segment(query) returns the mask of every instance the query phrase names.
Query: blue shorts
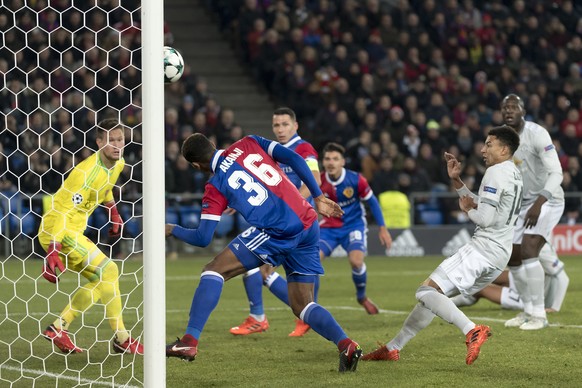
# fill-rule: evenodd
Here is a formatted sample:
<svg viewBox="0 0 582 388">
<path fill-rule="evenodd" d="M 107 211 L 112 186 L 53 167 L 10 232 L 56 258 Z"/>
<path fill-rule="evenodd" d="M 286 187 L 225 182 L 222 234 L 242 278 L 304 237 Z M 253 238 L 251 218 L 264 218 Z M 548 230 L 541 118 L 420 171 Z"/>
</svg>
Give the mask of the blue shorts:
<svg viewBox="0 0 582 388">
<path fill-rule="evenodd" d="M 312 226 L 294 236 L 283 238 L 271 236 L 255 227 L 250 227 L 230 242 L 229 247 L 244 267 L 248 270 L 267 264 L 274 266 L 282 265 L 287 275 L 322 275 L 324 271 L 319 259 L 319 224 L 315 221 Z"/>
<path fill-rule="evenodd" d="M 320 235 L 320 249 L 324 254 L 325 256 L 329 256 L 336 247 L 340 245 L 348 252 L 355 250 L 359 250 L 365 253 L 367 252 L 367 226 L 361 226 L 346 228 L 321 228 Z"/>
</svg>

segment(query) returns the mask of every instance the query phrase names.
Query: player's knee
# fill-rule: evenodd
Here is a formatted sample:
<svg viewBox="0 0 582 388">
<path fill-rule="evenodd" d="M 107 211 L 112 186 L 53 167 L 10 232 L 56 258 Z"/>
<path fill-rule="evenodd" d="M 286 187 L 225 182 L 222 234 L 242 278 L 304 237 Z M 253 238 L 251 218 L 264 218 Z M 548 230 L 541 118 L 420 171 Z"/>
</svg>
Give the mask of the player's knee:
<svg viewBox="0 0 582 388">
<path fill-rule="evenodd" d="M 118 280 L 119 276 L 119 271 L 118 266 L 115 262 L 111 261 L 109 261 L 102 271 L 102 279 L 105 281 L 113 282 Z"/>
<path fill-rule="evenodd" d="M 419 302 L 423 302 L 423 299 L 428 295 L 433 292 L 438 292 L 434 287 L 427 285 L 422 284 L 416 291 L 415 297 Z"/>
</svg>

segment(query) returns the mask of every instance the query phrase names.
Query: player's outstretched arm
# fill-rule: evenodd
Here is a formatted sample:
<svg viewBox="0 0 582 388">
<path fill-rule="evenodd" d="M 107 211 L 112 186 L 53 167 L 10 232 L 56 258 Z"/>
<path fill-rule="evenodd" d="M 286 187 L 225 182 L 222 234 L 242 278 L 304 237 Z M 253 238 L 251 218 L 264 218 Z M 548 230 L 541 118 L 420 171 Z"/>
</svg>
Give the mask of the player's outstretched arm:
<svg viewBox="0 0 582 388">
<path fill-rule="evenodd" d="M 213 235 L 219 221 L 205 219 L 201 219 L 198 228 L 194 229 L 185 228 L 178 225 L 166 224 L 165 231 L 166 237 L 171 235 L 191 245 L 202 247 L 208 246 L 212 240 Z"/>
</svg>

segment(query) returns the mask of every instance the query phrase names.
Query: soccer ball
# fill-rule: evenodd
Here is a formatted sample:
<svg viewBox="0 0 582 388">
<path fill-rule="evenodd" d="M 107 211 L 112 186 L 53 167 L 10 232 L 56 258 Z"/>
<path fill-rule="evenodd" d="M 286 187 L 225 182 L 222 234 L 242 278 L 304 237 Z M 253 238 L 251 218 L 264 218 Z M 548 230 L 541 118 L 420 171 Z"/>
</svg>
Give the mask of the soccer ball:
<svg viewBox="0 0 582 388">
<path fill-rule="evenodd" d="M 176 82 L 182 76 L 184 69 L 184 62 L 182 57 L 180 53 L 175 49 L 166 45 L 164 48 L 164 82 L 169 83 Z"/>
</svg>

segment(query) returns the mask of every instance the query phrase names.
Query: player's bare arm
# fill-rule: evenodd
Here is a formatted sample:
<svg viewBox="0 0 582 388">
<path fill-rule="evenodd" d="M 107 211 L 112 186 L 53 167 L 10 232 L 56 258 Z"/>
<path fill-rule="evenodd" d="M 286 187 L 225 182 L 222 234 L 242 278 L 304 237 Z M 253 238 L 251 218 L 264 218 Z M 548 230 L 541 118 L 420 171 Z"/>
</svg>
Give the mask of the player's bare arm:
<svg viewBox="0 0 582 388">
<path fill-rule="evenodd" d="M 382 245 L 384 246 L 388 249 L 391 247 L 392 243 L 392 238 L 390 234 L 386 228 L 384 227 L 380 227 L 379 232 L 379 238 Z"/>
<path fill-rule="evenodd" d="M 544 196 L 540 195 L 533 204 L 528 210 L 525 216 L 525 228 L 531 228 L 536 226 L 540 215 L 542 206 L 547 200 Z"/>
</svg>

